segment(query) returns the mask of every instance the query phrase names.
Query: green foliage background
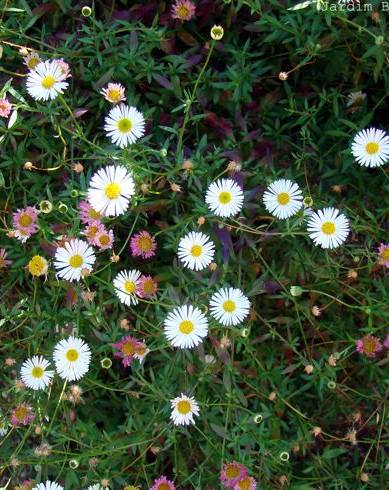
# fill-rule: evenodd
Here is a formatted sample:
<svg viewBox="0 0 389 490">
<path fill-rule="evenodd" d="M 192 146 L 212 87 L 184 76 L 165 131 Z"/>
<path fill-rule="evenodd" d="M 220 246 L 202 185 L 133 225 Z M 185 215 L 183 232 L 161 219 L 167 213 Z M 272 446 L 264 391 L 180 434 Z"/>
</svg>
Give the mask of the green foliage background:
<svg viewBox="0 0 389 490">
<path fill-rule="evenodd" d="M 130 484 L 148 488 L 161 473 L 173 478 L 180 489 L 220 488 L 218 477 L 222 463 L 234 459 L 245 464 L 262 488 L 281 488 L 284 475 L 293 490 L 384 488 L 387 396 L 386 358 L 369 359 L 355 353 L 355 340 L 370 332 L 382 338 L 387 332 L 388 279 L 384 269 L 376 264 L 378 244 L 388 241 L 387 167 L 370 170 L 355 165 L 349 149 L 354 133 L 368 126 L 387 128 L 388 63 L 385 13 L 371 0 L 376 15 L 365 12 L 317 11 L 314 3 L 300 10 L 288 10 L 296 1 L 198 1 L 198 17 L 185 24 L 169 20 L 170 2 L 95 2 L 91 17 L 81 16 L 82 3 L 60 0 L 45 3 L 2 0 L 0 32 L 0 93 L 8 96 L 17 108 L 17 118 L 9 128 L 5 119 L 0 122 L 0 173 L 1 243 L 14 263 L 1 276 L 1 407 L 4 416 L 21 400 L 30 403 L 41 415 L 31 427 L 11 430 L 0 442 L 1 482 L 13 488 L 25 478 L 61 480 L 67 488 L 80 488 L 108 477 L 114 489 Z M 82 283 L 72 285 L 56 279 L 52 268 L 46 280 L 33 280 L 24 267 L 37 252 L 46 256 L 59 234 L 80 235 L 77 204 L 85 194 L 90 176 L 97 168 L 111 162 L 131 168 L 138 186 L 148 184 L 149 192 L 138 192 L 129 213 L 112 221 L 120 262 L 111 265 L 108 252 L 99 252 L 96 271 Z M 14 387 L 21 362 L 37 352 L 50 358 L 54 344 L 73 329 L 90 344 L 93 354 L 91 369 L 82 381 L 84 405 L 61 402 L 52 427 L 48 431 L 63 385 L 56 379 L 49 397 Z M 212 321 L 210 336 L 198 350 L 180 352 L 169 347 L 162 332 L 162 321 L 172 307 L 189 301 L 205 309 L 212 292 L 227 284 L 241 287 L 253 303 L 251 318 L 242 328 L 226 329 Z M 351 219 L 352 234 L 346 245 L 330 253 L 315 247 L 306 234 L 302 215 L 282 223 L 268 217 L 261 201 L 263 189 L 278 176 L 294 179 L 313 200 L 314 209 L 330 205 L 342 209 Z M 126 86 L 128 103 L 143 111 L 149 124 L 146 137 L 124 151 L 111 146 L 101 127 L 109 107 L 98 91 L 112 79 Z M 70 86 L 63 97 L 45 104 L 34 102 L 26 93 L 21 47 L 33 48 L 44 58 L 63 57 L 71 66 Z M 246 200 L 241 216 L 224 227 L 224 242 L 219 239 L 222 221 L 209 213 L 203 199 L 208 184 L 226 172 L 229 160 L 239 161 Z M 197 226 L 199 216 L 207 218 L 201 230 L 215 238 L 217 270 L 193 274 L 178 265 L 175 254 L 179 238 Z M 161 285 L 157 301 L 128 308 L 118 303 L 111 286 L 112 276 L 125 267 L 156 275 Z M 119 326 L 122 318 L 128 318 L 137 338 L 144 338 L 151 351 L 144 363 L 124 370 L 117 359 L 110 370 L 101 369 L 100 360 L 113 356 L 111 344 L 125 334 Z M 55 210 L 38 218 L 42 230 L 23 245 L 8 236 L 12 210 L 49 199 Z M 176 429 L 169 423 L 170 400 L 183 390 L 194 394 L 202 410 L 195 427 Z M 147 229 L 158 238 L 158 257 L 142 264 L 131 258 L 126 243 L 133 230 Z M 368 96 L 359 110 L 347 108 L 347 94 L 361 89 Z M 224 40 L 212 44 L 209 33 L 213 23 L 224 26 Z M 44 440 L 52 446 L 51 456 L 40 459 L 33 451 Z M 80 293 L 88 288 L 97 293 L 93 302 L 84 302 Z M 219 345 L 222 335 L 228 335 L 233 345 L 223 352 Z M 301 297 L 290 296 L 291 285 L 299 285 L 305 290 Z M 74 162 L 81 162 L 86 170 L 80 175 L 71 170 Z M 29 160 L 42 170 L 26 171 L 23 164 Z M 193 162 L 192 172 L 181 169 L 184 158 Z M 312 305 L 322 308 L 321 317 L 312 316 Z M 171 193 L 171 183 L 181 185 L 182 193 Z M 15 367 L 5 367 L 4 359 L 15 358 Z M 335 367 L 327 363 L 330 354 L 338 358 Z M 209 353 L 217 358 L 214 364 L 204 362 Z M 287 81 L 280 81 L 279 72 L 290 72 Z M 282 451 L 291 455 L 286 463 L 279 459 Z M 98 458 L 97 467 L 89 469 L 90 458 Z M 80 464 L 74 471 L 68 464 L 73 458 Z M 314 426 L 323 429 L 319 437 L 312 435 Z M 350 442 L 349 432 L 355 430 L 357 443 Z M 357 272 L 358 278 L 351 282 L 349 270 Z M 369 483 L 360 481 L 361 473 L 368 474 Z M 311 375 L 303 371 L 308 364 L 314 367 Z"/>
</svg>

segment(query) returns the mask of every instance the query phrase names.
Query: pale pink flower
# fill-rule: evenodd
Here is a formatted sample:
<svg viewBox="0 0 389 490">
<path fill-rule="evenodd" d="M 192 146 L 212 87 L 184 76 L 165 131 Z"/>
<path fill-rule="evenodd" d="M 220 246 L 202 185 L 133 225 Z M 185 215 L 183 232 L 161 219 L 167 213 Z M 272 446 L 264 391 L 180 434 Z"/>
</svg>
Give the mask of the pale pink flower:
<svg viewBox="0 0 389 490">
<path fill-rule="evenodd" d="M 172 7 L 171 15 L 173 19 L 176 19 L 182 21 L 188 21 L 192 19 L 195 15 L 196 8 L 194 4 L 189 0 L 176 0 L 175 4 Z"/>
<path fill-rule="evenodd" d="M 102 89 L 100 93 L 103 95 L 106 100 L 114 104 L 117 104 L 126 100 L 124 87 L 121 84 L 117 83 L 108 83 L 107 87 Z"/>
<path fill-rule="evenodd" d="M 87 225 L 85 229 L 82 233 L 86 238 L 88 243 L 91 245 L 95 245 L 95 239 L 98 234 L 98 233 L 102 233 L 107 230 L 106 229 L 104 225 L 98 221 L 96 221 Z"/>
<path fill-rule="evenodd" d="M 370 334 L 369 334 L 356 341 L 356 351 L 367 356 L 367 357 L 372 358 L 377 357 L 375 355 L 383 349 L 383 345 L 378 338 Z"/>
<path fill-rule="evenodd" d="M 132 255 L 135 256 L 141 257 L 145 259 L 153 257 L 155 255 L 156 245 L 155 238 L 148 232 L 144 230 L 135 234 L 131 239 L 130 245 L 131 249 Z"/>
<path fill-rule="evenodd" d="M 137 295 L 142 298 L 155 298 L 158 290 L 158 284 L 156 280 L 152 276 L 148 275 L 141 275 L 138 280 L 136 291 Z"/>
<path fill-rule="evenodd" d="M 7 259 L 7 253 L 5 249 L 4 248 L 0 248 L 0 270 L 3 269 L 7 268 L 12 262 L 12 261 Z"/>
<path fill-rule="evenodd" d="M 92 208 L 92 207 L 88 202 L 83 200 L 84 201 L 80 201 L 79 205 L 79 217 L 82 223 L 87 224 L 98 222 L 103 218 L 103 215 Z"/>
<path fill-rule="evenodd" d="M 64 80 L 70 77 L 71 75 L 70 71 L 70 67 L 68 63 L 66 62 L 61 58 L 59 59 L 55 59 L 53 60 L 53 64 L 57 65 L 60 69 L 62 74 L 62 80 Z"/>
<path fill-rule="evenodd" d="M 253 477 L 247 476 L 246 477 L 242 479 L 234 486 L 234 490 L 256 490 L 257 486 L 257 482 L 256 481 Z"/>
<path fill-rule="evenodd" d="M 15 426 L 28 425 L 34 420 L 35 416 L 32 409 L 27 403 L 22 403 L 15 408 L 14 408 L 11 414 L 10 418 L 11 424 Z"/>
<path fill-rule="evenodd" d="M 133 337 L 128 335 L 123 337 L 120 341 L 111 345 L 118 352 L 115 352 L 114 356 L 122 359 L 122 366 L 126 367 L 130 366 L 134 357 L 140 358 L 141 356 L 142 360 L 145 353 L 146 347 L 144 343 L 137 340 Z"/>
<path fill-rule="evenodd" d="M 381 243 L 378 249 L 379 258 L 378 259 L 379 263 L 387 268 L 389 268 L 389 244 L 387 244 Z"/>
<path fill-rule="evenodd" d="M 26 208 L 20 209 L 13 213 L 13 225 L 15 232 L 15 237 L 24 243 L 30 236 L 38 231 L 39 227 L 36 222 L 37 222 L 38 214 L 36 209 L 31 206 L 27 206 Z"/>
<path fill-rule="evenodd" d="M 155 480 L 152 487 L 151 486 L 151 490 L 175 490 L 176 488 L 173 482 L 169 480 L 164 476 L 160 476 L 159 478 Z"/>
<path fill-rule="evenodd" d="M 7 118 L 10 114 L 12 109 L 12 106 L 10 102 L 9 102 L 7 98 L 2 98 L 4 99 L 0 99 L 0 116 L 3 117 Z"/>
<path fill-rule="evenodd" d="M 233 488 L 240 480 L 244 478 L 248 475 L 248 471 L 246 467 L 240 463 L 235 461 L 224 464 L 220 475 L 220 480 L 223 485 L 228 488 Z"/>
<path fill-rule="evenodd" d="M 112 230 L 108 230 L 103 226 L 105 225 L 100 225 L 99 229 L 95 235 L 94 240 L 93 240 L 95 245 L 102 250 L 111 249 L 114 241 L 114 235 Z"/>
</svg>

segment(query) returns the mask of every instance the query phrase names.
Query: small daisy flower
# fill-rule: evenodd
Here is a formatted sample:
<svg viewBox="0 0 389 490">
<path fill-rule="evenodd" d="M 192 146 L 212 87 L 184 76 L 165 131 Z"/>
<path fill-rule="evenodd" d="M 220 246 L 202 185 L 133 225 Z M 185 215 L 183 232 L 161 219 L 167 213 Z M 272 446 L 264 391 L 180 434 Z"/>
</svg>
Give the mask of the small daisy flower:
<svg viewBox="0 0 389 490">
<path fill-rule="evenodd" d="M 114 356 L 122 359 L 122 363 L 125 368 L 131 365 L 133 359 L 137 354 L 141 356 L 145 353 L 146 347 L 144 343 L 139 341 L 131 336 L 128 335 L 123 337 L 120 341 L 112 345 L 117 352 L 115 352 Z"/>
<path fill-rule="evenodd" d="M 257 486 L 257 482 L 256 481 L 253 477 L 247 476 L 241 480 L 234 486 L 234 490 L 256 490 Z"/>
<path fill-rule="evenodd" d="M 223 288 L 213 294 L 210 300 L 210 312 L 212 316 L 225 326 L 235 326 L 243 322 L 243 321 L 248 315 L 250 307 L 250 302 L 240 289 L 234 288 Z"/>
<path fill-rule="evenodd" d="M 382 350 L 383 346 L 379 339 L 372 335 L 368 334 L 361 339 L 357 340 L 356 345 L 356 351 L 367 356 L 367 357 L 372 358 L 376 357 L 376 354 Z"/>
<path fill-rule="evenodd" d="M 48 263 L 47 261 L 44 257 L 37 255 L 33 257 L 32 257 L 27 266 L 28 270 L 32 276 L 38 277 L 44 275 L 46 275 L 48 270 Z"/>
<path fill-rule="evenodd" d="M 369 128 L 369 129 L 360 131 L 354 138 L 351 148 L 351 152 L 356 160 L 361 166 L 376 167 L 383 165 L 389 160 L 389 137 L 387 133 L 379 129 Z"/>
<path fill-rule="evenodd" d="M 134 257 L 141 257 L 145 259 L 151 258 L 155 255 L 156 245 L 155 238 L 147 231 L 144 230 L 137 233 L 132 237 L 130 242 L 131 252 Z"/>
<path fill-rule="evenodd" d="M 68 83 L 64 81 L 64 76 L 61 67 L 56 60 L 40 62 L 34 69 L 30 71 L 27 77 L 27 92 L 36 100 L 42 100 L 46 101 L 50 99 L 54 99 L 68 87 Z"/>
<path fill-rule="evenodd" d="M 75 381 L 81 379 L 88 371 L 91 358 L 91 352 L 89 346 L 82 339 L 71 336 L 67 339 L 64 339 L 57 343 L 54 349 L 53 357 L 58 375 L 63 379 L 69 381 Z"/>
<path fill-rule="evenodd" d="M 379 256 L 378 260 L 381 265 L 383 265 L 387 268 L 389 268 L 389 244 L 387 244 L 381 243 L 378 249 L 378 256 Z M 1 269 L 1 264 L 0 267 Z"/>
<path fill-rule="evenodd" d="M 104 231 L 105 229 L 104 225 L 97 221 L 87 225 L 85 229 L 82 233 L 86 238 L 87 242 L 91 245 L 95 245 L 95 239 L 98 233 Z"/>
<path fill-rule="evenodd" d="M 60 68 L 62 75 L 62 80 L 64 80 L 70 77 L 71 77 L 70 68 L 69 64 L 66 62 L 61 58 L 62 59 L 56 59 L 52 61 L 53 63 L 54 64 Z"/>
<path fill-rule="evenodd" d="M 30 424 L 34 420 L 35 416 L 32 409 L 27 403 L 22 403 L 12 410 L 10 418 L 10 421 L 12 425 L 17 427 L 22 425 L 26 426 Z"/>
<path fill-rule="evenodd" d="M 191 348 L 201 343 L 208 333 L 208 321 L 205 315 L 200 310 L 200 309 L 191 305 L 185 305 L 176 308 L 170 312 L 164 321 L 164 331 L 165 335 L 173 347 L 186 348 Z"/>
<path fill-rule="evenodd" d="M 231 461 L 233 462 L 225 463 L 223 466 L 220 477 L 221 482 L 225 487 L 229 488 L 233 488 L 241 479 L 245 478 L 248 474 L 247 468 L 243 465 L 235 461 Z"/>
<path fill-rule="evenodd" d="M 86 201 L 80 201 L 78 206 L 79 208 L 79 217 L 82 223 L 87 224 L 91 224 L 97 222 L 101 222 L 99 221 L 103 218 L 103 214 L 97 211 Z"/>
<path fill-rule="evenodd" d="M 78 281 L 81 279 L 83 270 L 92 271 L 94 262 L 95 262 L 96 258 L 92 248 L 84 241 L 77 239 L 73 239 L 63 245 L 65 247 L 58 247 L 55 254 L 55 260 L 54 265 L 57 270 L 57 276 L 66 280 L 73 281 Z"/>
<path fill-rule="evenodd" d="M 144 341 L 142 341 L 136 348 L 134 356 L 135 359 L 139 360 L 140 363 L 143 363 L 144 360 L 147 355 L 150 351 L 147 347 Z"/>
<path fill-rule="evenodd" d="M 350 230 L 349 220 L 335 208 L 325 208 L 312 214 L 308 220 L 307 227 L 310 238 L 314 241 L 315 245 L 318 245 L 325 249 L 332 249 L 337 247 L 345 242 Z"/>
<path fill-rule="evenodd" d="M 121 84 L 117 83 L 108 83 L 107 87 L 102 89 L 100 93 L 103 95 L 106 100 L 114 104 L 117 104 L 126 100 L 124 87 Z"/>
<path fill-rule="evenodd" d="M 193 397 L 189 397 L 182 393 L 180 394 L 182 395 L 171 400 L 171 404 L 172 412 L 170 418 L 173 421 L 174 425 L 185 425 L 196 424 L 193 417 L 199 415 L 199 407 L 196 401 Z"/>
<path fill-rule="evenodd" d="M 12 109 L 12 106 L 10 102 L 9 102 L 7 98 L 2 98 L 4 99 L 0 99 L 0 116 L 3 117 L 7 118 L 10 114 Z"/>
<path fill-rule="evenodd" d="M 94 238 L 94 244 L 99 248 L 102 250 L 106 250 L 112 248 L 112 247 L 114 240 L 113 230 L 107 230 L 104 226 L 104 229 L 99 229 L 96 234 Z"/>
<path fill-rule="evenodd" d="M 171 15 L 173 19 L 176 19 L 182 21 L 190 21 L 195 15 L 196 8 L 194 4 L 189 0 L 177 0 L 172 7 Z"/>
<path fill-rule="evenodd" d="M 197 271 L 202 270 L 208 266 L 213 260 L 215 249 L 214 243 L 210 240 L 208 236 L 200 232 L 190 232 L 184 237 L 180 239 L 178 246 L 178 257 L 183 262 L 184 266 Z"/>
<path fill-rule="evenodd" d="M 137 270 L 125 270 L 120 272 L 119 272 L 113 281 L 113 285 L 115 289 L 115 292 L 121 302 L 128 306 L 135 305 L 139 302 L 136 294 L 138 286 L 138 281 L 142 273 Z"/>
<path fill-rule="evenodd" d="M 211 29 L 210 34 L 212 39 L 217 41 L 222 39 L 224 35 L 224 30 L 222 26 L 218 25 L 214 25 Z"/>
<path fill-rule="evenodd" d="M 64 490 L 64 487 L 63 487 L 55 482 L 53 482 L 48 480 L 44 483 L 41 483 L 35 486 L 32 490 Z"/>
<path fill-rule="evenodd" d="M 37 52 L 29 52 L 23 59 L 25 64 L 29 70 L 34 70 L 38 64 L 42 61 Z"/>
<path fill-rule="evenodd" d="M 232 179 L 220 179 L 217 181 L 212 183 L 209 187 L 206 193 L 205 200 L 210 210 L 218 216 L 227 217 L 235 216 L 242 209 L 244 197 L 241 187 Z"/>
<path fill-rule="evenodd" d="M 25 385 L 30 388 L 34 390 L 40 390 L 45 388 L 49 385 L 54 374 L 52 370 L 47 369 L 50 365 L 49 361 L 48 361 L 41 356 L 33 356 L 32 358 L 27 360 L 22 364 L 21 369 L 21 378 Z"/>
<path fill-rule="evenodd" d="M 169 480 L 164 476 L 160 476 L 158 479 L 154 480 L 153 487 L 152 485 L 151 490 L 175 490 L 176 488 L 173 482 Z"/>
<path fill-rule="evenodd" d="M 158 290 L 158 284 L 156 280 L 151 276 L 141 275 L 138 281 L 136 293 L 139 297 L 148 299 L 151 298 L 155 298 Z"/>
<path fill-rule="evenodd" d="M 12 261 L 7 259 L 8 254 L 4 248 L 0 248 L 0 270 L 3 269 L 7 268 L 12 262 Z"/>
<path fill-rule="evenodd" d="M 123 214 L 127 210 L 129 203 L 129 199 L 135 192 L 135 186 L 134 181 L 130 173 L 125 167 L 112 165 L 98 170 L 92 177 L 89 185 L 88 194 L 88 200 L 91 205 L 97 212 L 102 213 L 107 216 L 117 216 Z"/>
<path fill-rule="evenodd" d="M 357 91 L 355 92 L 351 92 L 347 97 L 347 107 L 356 106 L 361 106 L 363 102 L 366 98 L 366 94 L 361 91 Z"/>
<path fill-rule="evenodd" d="M 265 207 L 270 213 L 280 219 L 285 219 L 290 217 L 297 213 L 302 206 L 302 202 L 303 200 L 301 191 L 297 184 L 287 179 L 279 179 L 271 184 L 264 193 L 263 200 Z"/>
<path fill-rule="evenodd" d="M 130 144 L 134 143 L 145 134 L 145 121 L 143 115 L 135 107 L 131 107 L 121 104 L 121 105 L 114 107 L 105 118 L 105 124 L 104 128 L 113 143 L 117 144 L 120 148 L 124 148 Z"/>
<path fill-rule="evenodd" d="M 37 224 L 38 214 L 36 209 L 31 206 L 27 206 L 26 208 L 20 209 L 13 213 L 13 227 L 16 232 L 20 231 L 20 237 L 16 236 L 22 241 L 24 236 L 28 238 L 33 234 L 37 232 L 39 228 Z"/>
</svg>

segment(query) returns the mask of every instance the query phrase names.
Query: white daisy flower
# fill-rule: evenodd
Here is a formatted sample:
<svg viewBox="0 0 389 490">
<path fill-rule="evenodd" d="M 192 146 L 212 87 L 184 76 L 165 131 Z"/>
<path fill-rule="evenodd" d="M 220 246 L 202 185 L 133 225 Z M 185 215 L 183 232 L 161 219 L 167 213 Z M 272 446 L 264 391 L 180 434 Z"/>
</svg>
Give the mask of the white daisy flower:
<svg viewBox="0 0 389 490">
<path fill-rule="evenodd" d="M 64 490 L 64 487 L 54 482 L 48 480 L 44 483 L 41 483 L 35 486 L 34 486 L 32 490 Z"/>
<path fill-rule="evenodd" d="M 199 415 L 199 406 L 194 397 L 189 397 L 182 393 L 179 397 L 174 398 L 171 402 L 172 414 L 171 412 L 170 419 L 173 421 L 174 425 L 187 425 L 196 424 L 193 417 Z"/>
<path fill-rule="evenodd" d="M 176 308 L 170 312 L 164 321 L 164 331 L 165 335 L 173 347 L 186 348 L 191 348 L 201 343 L 208 333 L 208 321 L 205 315 L 198 308 L 191 305 L 185 305 Z"/>
<path fill-rule="evenodd" d="M 30 359 L 28 359 L 21 365 L 21 377 L 22 381 L 26 384 L 26 386 L 34 390 L 38 390 L 46 388 L 49 384 L 54 374 L 53 370 L 48 370 L 50 363 L 45 359 L 41 356 L 34 356 Z"/>
<path fill-rule="evenodd" d="M 232 179 L 219 179 L 218 181 L 214 182 L 209 186 L 205 196 L 205 200 L 210 210 L 214 212 L 217 216 L 226 217 L 230 217 L 238 214 L 242 207 L 244 198 L 241 187 Z"/>
<path fill-rule="evenodd" d="M 67 339 L 64 339 L 57 343 L 54 349 L 53 357 L 58 375 L 63 379 L 70 381 L 76 381 L 83 377 L 88 371 L 91 358 L 91 352 L 89 346 L 82 339 L 71 336 Z"/>
<path fill-rule="evenodd" d="M 190 232 L 178 242 L 178 256 L 185 266 L 192 270 L 196 270 L 197 271 L 202 270 L 208 266 L 213 260 L 215 249 L 214 243 L 210 241 L 208 236 L 200 232 Z"/>
<path fill-rule="evenodd" d="M 145 121 L 143 115 L 134 107 L 129 107 L 124 104 L 122 104 L 111 109 L 105 120 L 105 124 L 104 128 L 113 143 L 117 144 L 120 148 L 124 148 L 130 144 L 135 143 L 137 139 L 141 138 L 145 132 Z"/>
<path fill-rule="evenodd" d="M 84 270 L 92 271 L 94 262 L 95 262 L 96 258 L 92 248 L 84 241 L 77 239 L 73 239 L 63 245 L 65 247 L 58 247 L 56 251 L 54 265 L 58 271 L 56 275 L 66 280 L 73 281 L 73 280 L 78 281 L 81 279 L 83 269 Z"/>
<path fill-rule="evenodd" d="M 102 485 L 98 484 L 93 484 L 95 485 L 91 485 L 87 487 L 87 490 L 109 490 L 109 487 L 103 487 Z"/>
<path fill-rule="evenodd" d="M 302 198 L 302 193 L 297 184 L 287 179 L 279 179 L 272 183 L 265 192 L 263 198 L 264 205 L 269 212 L 280 219 L 285 219 L 290 217 L 297 213 L 302 206 L 303 196 Z"/>
<path fill-rule="evenodd" d="M 248 315 L 250 307 L 250 302 L 240 289 L 234 288 L 223 288 L 213 294 L 210 300 L 210 312 L 212 316 L 226 326 L 235 326 L 243 322 L 243 321 Z"/>
<path fill-rule="evenodd" d="M 89 184 L 88 195 L 88 200 L 93 209 L 107 216 L 117 216 L 123 214 L 127 210 L 129 203 L 129 198 L 135 194 L 135 184 L 130 172 L 124 166 L 114 166 L 112 165 L 98 170 L 92 177 Z"/>
<path fill-rule="evenodd" d="M 389 158 L 389 137 L 387 133 L 379 129 L 369 128 L 370 129 L 360 131 L 354 138 L 351 148 L 352 153 L 356 160 L 361 166 L 374 167 L 380 166 L 388 162 Z"/>
<path fill-rule="evenodd" d="M 68 83 L 64 81 L 64 76 L 61 67 L 57 62 L 57 60 L 39 62 L 34 69 L 29 72 L 26 84 L 28 93 L 36 100 L 42 100 L 55 99 L 58 94 L 62 94 L 64 90 L 68 87 Z"/>
<path fill-rule="evenodd" d="M 121 302 L 128 306 L 138 304 L 138 299 L 136 295 L 136 292 L 141 272 L 137 270 L 126 270 L 119 272 L 113 281 L 113 285 L 115 289 L 115 292 Z"/>
<path fill-rule="evenodd" d="M 325 208 L 312 214 L 307 223 L 308 231 L 310 238 L 314 241 L 315 245 L 318 245 L 325 249 L 330 248 L 330 249 L 335 248 L 345 242 L 350 230 L 349 220 L 335 208 Z"/>
</svg>

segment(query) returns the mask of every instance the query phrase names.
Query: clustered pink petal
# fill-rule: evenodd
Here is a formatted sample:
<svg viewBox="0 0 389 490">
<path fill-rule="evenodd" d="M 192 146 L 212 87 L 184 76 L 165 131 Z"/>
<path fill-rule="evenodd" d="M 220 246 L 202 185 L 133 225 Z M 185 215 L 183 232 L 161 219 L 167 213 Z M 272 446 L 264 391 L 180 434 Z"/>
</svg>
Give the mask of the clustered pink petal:
<svg viewBox="0 0 389 490">
<path fill-rule="evenodd" d="M 12 263 L 12 261 L 7 259 L 7 253 L 5 249 L 1 247 L 0 252 L 0 269 L 6 268 L 6 267 Z"/>
<path fill-rule="evenodd" d="M 30 424 L 34 420 L 35 416 L 32 409 L 27 403 L 22 403 L 15 408 L 14 408 L 11 414 L 10 418 L 11 424 L 17 427 L 22 425 L 26 426 Z"/>
<path fill-rule="evenodd" d="M 118 352 L 115 352 L 114 356 L 122 359 L 122 366 L 126 367 L 130 366 L 135 356 L 137 355 L 137 358 L 142 357 L 142 359 L 145 349 L 145 344 L 131 336 L 128 335 L 123 337 L 120 341 L 111 345 Z"/>
<path fill-rule="evenodd" d="M 12 109 L 12 106 L 8 99 L 4 98 L 2 99 L 0 99 L 0 116 L 3 117 L 7 118 L 10 114 Z"/>
<path fill-rule="evenodd" d="M 158 284 L 156 280 L 152 276 L 148 275 L 141 275 L 138 280 L 137 286 L 136 293 L 139 297 L 148 299 L 149 298 L 155 298 L 158 290 Z"/>
<path fill-rule="evenodd" d="M 131 239 L 130 246 L 132 255 L 137 257 L 141 257 L 145 259 L 153 257 L 155 254 L 156 246 L 156 242 L 154 237 L 147 231 L 143 230 L 135 234 Z"/>
<path fill-rule="evenodd" d="M 86 224 L 90 224 L 98 222 L 102 219 L 103 215 L 99 212 L 95 211 L 89 203 L 85 201 L 80 201 L 79 206 L 79 217 L 82 223 Z"/>
<path fill-rule="evenodd" d="M 93 242 L 96 246 L 102 250 L 111 249 L 114 241 L 114 237 L 113 232 L 112 230 L 108 230 L 103 226 L 105 225 L 100 225 L 99 229 L 95 235 Z"/>
<path fill-rule="evenodd" d="M 24 243 L 30 236 L 38 231 L 39 227 L 37 223 L 38 214 L 36 209 L 31 206 L 27 206 L 26 208 L 20 209 L 13 213 L 13 227 L 15 231 L 15 235 L 18 239 Z"/>
<path fill-rule="evenodd" d="M 151 486 L 151 490 L 175 490 L 176 488 L 173 482 L 169 480 L 164 476 L 160 476 L 159 478 L 155 480 L 152 487 Z"/>
<path fill-rule="evenodd" d="M 383 345 L 385 349 L 389 349 L 389 334 L 387 334 L 385 339 Z"/>
<path fill-rule="evenodd" d="M 105 232 L 106 230 L 104 225 L 98 221 L 96 221 L 87 225 L 82 233 L 86 238 L 87 242 L 91 245 L 95 245 L 95 239 L 97 235 L 97 234 Z"/>
<path fill-rule="evenodd" d="M 356 345 L 356 351 L 367 356 L 367 357 L 372 358 L 376 357 L 376 354 L 380 352 L 383 348 L 382 344 L 378 338 L 370 334 L 368 334 L 362 338 L 357 340 Z"/>
<path fill-rule="evenodd" d="M 194 3 L 189 0 L 176 0 L 175 4 L 172 7 L 171 15 L 173 19 L 176 19 L 182 21 L 188 21 L 192 19 L 195 15 L 196 8 Z"/>
<path fill-rule="evenodd" d="M 386 266 L 384 267 L 389 268 L 389 244 L 387 244 L 381 243 L 378 249 L 379 261 L 380 264 Z"/>
<path fill-rule="evenodd" d="M 224 463 L 220 476 L 220 480 L 223 485 L 228 488 L 233 488 L 237 483 L 248 475 L 248 471 L 246 467 L 242 464 L 235 461 Z"/>
</svg>

